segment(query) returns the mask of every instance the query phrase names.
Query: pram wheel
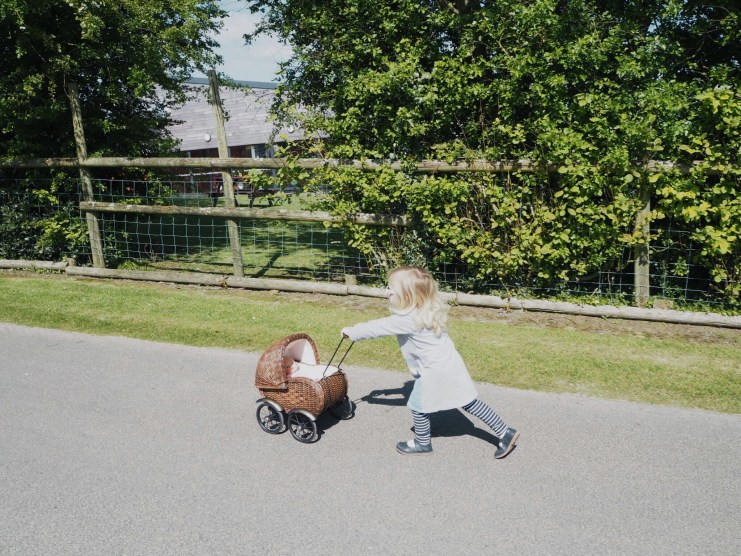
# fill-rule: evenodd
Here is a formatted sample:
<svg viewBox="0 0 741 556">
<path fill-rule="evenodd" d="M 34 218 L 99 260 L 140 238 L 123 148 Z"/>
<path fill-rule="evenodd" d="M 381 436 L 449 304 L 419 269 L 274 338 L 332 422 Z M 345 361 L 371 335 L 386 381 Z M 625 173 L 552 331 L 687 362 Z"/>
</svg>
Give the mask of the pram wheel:
<svg viewBox="0 0 741 556">
<path fill-rule="evenodd" d="M 318 438 L 317 429 L 315 422 L 302 412 L 291 412 L 288 416 L 288 429 L 293 437 L 300 442 L 305 443 L 312 443 Z"/>
<path fill-rule="evenodd" d="M 259 404 L 256 411 L 257 420 L 261 428 L 266 432 L 272 434 L 279 434 L 285 431 L 286 426 L 283 414 L 270 404 L 264 401 L 263 403 Z"/>
<path fill-rule="evenodd" d="M 342 420 L 346 420 L 351 418 L 354 414 L 354 408 L 353 404 L 349 399 L 346 394 L 341 400 L 334 405 L 329 408 L 330 413 L 336 418 Z"/>
</svg>

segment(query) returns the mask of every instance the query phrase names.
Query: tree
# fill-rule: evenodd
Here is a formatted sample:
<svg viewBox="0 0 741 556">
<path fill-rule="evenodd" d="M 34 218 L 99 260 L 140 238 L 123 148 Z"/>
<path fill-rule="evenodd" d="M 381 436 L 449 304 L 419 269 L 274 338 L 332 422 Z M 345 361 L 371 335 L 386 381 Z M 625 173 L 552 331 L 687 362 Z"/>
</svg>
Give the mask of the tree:
<svg viewBox="0 0 741 556">
<path fill-rule="evenodd" d="M 697 188 L 695 198 L 718 204 L 718 187 L 729 210 L 685 222 L 707 255 L 702 261 L 727 291 L 739 282 L 718 268 L 716 256 L 724 261 L 723 268 L 736 268 L 741 246 L 737 234 L 739 213 L 738 134 L 733 130 L 741 75 L 741 22 L 738 2 L 725 0 L 708 4 L 692 0 L 651 0 L 643 3 L 618 0 L 439 0 L 345 1 L 257 0 L 248 2 L 253 11 L 265 14 L 257 32 L 271 32 L 293 46 L 294 56 L 281 68 L 284 81 L 275 110 L 282 119 L 298 118 L 321 139 L 317 146 L 324 155 L 353 158 L 447 158 L 530 159 L 555 163 L 560 173 L 534 175 L 379 178 L 321 175 L 322 182 L 334 184 L 330 201 L 338 211 L 404 211 L 412 216 L 434 262 L 461 262 L 478 284 L 489 281 L 554 288 L 599 270 L 619 270 L 625 263 L 625 250 L 648 240 L 633 225 L 645 189 L 664 206 L 652 214 L 657 226 L 666 215 L 683 216 L 676 203 L 687 188 Z M 703 171 L 689 181 L 677 175 L 653 178 L 639 166 L 652 158 L 690 162 L 708 144 L 713 153 Z M 711 247 L 704 226 L 724 236 L 723 242 Z M 707 114 L 711 104 L 725 119 L 719 123 Z M 358 230 L 358 244 L 372 250 L 369 239 Z M 708 177 L 707 170 L 720 171 L 720 177 Z"/>
<path fill-rule="evenodd" d="M 203 71 L 221 60 L 212 50 L 218 45 L 212 37 L 226 13 L 219 8 L 217 0 L 97 0 L 93 2 L 82 0 L 4 0 L 0 5 L 0 53 L 4 70 L 0 74 L 0 156 L 73 156 L 75 152 L 65 82 L 76 81 L 80 90 L 89 153 L 123 156 L 153 155 L 173 148 L 165 132 L 168 116 L 165 109 L 169 103 L 182 100 L 182 82 L 196 69 Z"/>
<path fill-rule="evenodd" d="M 355 156 L 431 156 L 439 145 L 461 144 L 465 149 L 496 156 L 532 156 L 543 150 L 541 131 L 545 119 L 588 126 L 579 120 L 586 96 L 595 91 L 605 96 L 623 95 L 613 110 L 625 114 L 638 107 L 640 91 L 678 81 L 685 83 L 738 81 L 741 61 L 739 11 L 736 2 L 720 2 L 715 6 L 685 0 L 655 0 L 648 2 L 557 0 L 436 1 L 402 0 L 371 2 L 362 0 L 309 2 L 276 0 L 249 1 L 252 11 L 264 11 L 264 18 L 256 33 L 271 32 L 291 44 L 295 56 L 282 66 L 285 85 L 281 92 L 283 114 L 290 114 L 296 104 L 316 108 L 322 117 L 314 125 L 328 132 L 329 144 L 351 150 Z M 515 123 L 527 128 L 520 139 Z M 515 144 L 501 139 L 518 139 Z"/>
<path fill-rule="evenodd" d="M 226 13 L 219 9 L 217 0 L 44 0 L 3 0 L 0 4 L 0 60 L 0 157 L 75 157 L 71 114 L 64 85 L 75 81 L 80 92 L 88 154 L 94 155 L 153 156 L 171 152 L 175 146 L 165 128 L 170 120 L 167 105 L 183 100 L 183 82 L 196 69 L 204 71 L 221 60 L 213 51 L 217 45 L 212 37 Z M 25 171 L 13 178 L 22 180 L 19 188 L 12 185 L 19 182 L 10 179 L 0 187 L 0 222 L 5 232 L 0 239 L 0 256 L 7 258 L 29 258 L 55 259 L 80 252 L 86 237 L 85 225 L 77 216 L 77 179 L 63 172 Z"/>
</svg>

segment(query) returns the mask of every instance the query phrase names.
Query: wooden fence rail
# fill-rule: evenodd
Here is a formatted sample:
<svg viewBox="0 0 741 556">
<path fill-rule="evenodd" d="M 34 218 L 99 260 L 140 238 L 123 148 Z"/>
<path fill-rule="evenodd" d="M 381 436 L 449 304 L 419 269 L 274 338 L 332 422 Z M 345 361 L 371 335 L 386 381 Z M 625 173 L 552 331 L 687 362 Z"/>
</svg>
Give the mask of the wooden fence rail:
<svg viewBox="0 0 741 556">
<path fill-rule="evenodd" d="M 384 215 L 360 213 L 351 216 L 346 219 L 327 212 L 317 211 L 264 210 L 235 207 L 193 207 L 149 205 L 137 205 L 82 201 L 79 205 L 80 210 L 84 212 L 140 214 L 167 216 L 177 215 L 231 219 L 251 219 L 314 222 L 340 222 L 348 220 L 358 224 L 383 226 L 402 227 L 406 225 L 406 217 L 397 215 Z"/>
<path fill-rule="evenodd" d="M 149 271 L 80 267 L 75 266 L 74 261 L 58 262 L 16 260 L 0 260 L 0 269 L 40 269 L 65 272 L 69 275 L 87 277 L 173 283 L 262 290 L 274 290 L 290 292 L 322 293 L 334 295 L 349 295 L 382 298 L 386 297 L 385 289 L 345 284 L 262 278 L 240 278 L 216 274 L 175 271 Z M 715 314 L 651 308 L 619 307 L 607 305 L 590 306 L 566 302 L 504 298 L 496 296 L 445 292 L 440 295 L 449 303 L 466 306 L 556 313 L 606 318 L 611 318 L 706 326 L 741 330 L 741 317 Z"/>
<path fill-rule="evenodd" d="M 87 158 L 83 160 L 59 158 L 0 161 L 0 167 L 26 169 L 43 168 L 103 168 L 137 167 L 142 168 L 192 168 L 220 170 L 237 169 L 279 169 L 293 164 L 304 169 L 317 169 L 328 166 L 337 167 L 344 166 L 371 171 L 386 167 L 401 171 L 401 164 L 396 162 L 325 159 L 299 159 L 292 161 L 280 158 L 135 158 L 107 157 L 103 158 Z M 327 213 L 300 211 L 258 211 L 231 207 L 206 209 L 173 206 L 161 207 L 94 202 L 87 199 L 79 204 L 92 222 L 97 212 L 108 212 L 171 215 L 191 215 L 241 219 L 245 218 L 308 221 L 327 221 L 336 222 L 342 219 Z M 493 162 L 485 161 L 460 162 L 451 164 L 439 161 L 423 161 L 416 165 L 416 171 L 423 173 L 480 172 L 533 172 L 543 167 L 526 160 Z M 647 243 L 637 249 L 634 258 L 634 302 L 639 306 L 647 305 L 650 262 L 648 257 L 649 247 Z M 360 224 L 395 226 L 406 226 L 406 217 L 399 215 L 379 215 L 359 214 L 350 219 Z M 687 173 L 690 167 L 681 167 L 663 162 L 651 162 L 645 166 L 653 171 L 664 171 L 674 168 Z M 644 229 L 647 224 L 646 214 L 650 211 L 650 202 L 644 198 L 644 204 L 636 219 L 636 229 Z M 240 276 L 241 263 L 238 259 L 241 251 L 235 248 L 235 276 Z M 102 249 L 92 251 L 102 258 Z M 234 246 L 238 246 L 238 236 L 233 237 Z M 95 267 L 104 267 L 102 263 L 95 263 Z M 552 167 L 545 167 L 546 171 L 554 171 Z"/>
<path fill-rule="evenodd" d="M 479 159 L 463 161 L 449 162 L 434 160 L 424 160 L 410 166 L 397 161 L 383 160 L 351 160 L 315 158 L 196 158 L 174 157 L 146 158 L 136 157 L 89 157 L 82 160 L 67 158 L 0 159 L 0 168 L 34 169 L 43 168 L 191 168 L 221 170 L 236 169 L 279 169 L 293 166 L 303 169 L 313 169 L 346 167 L 366 171 L 378 171 L 384 169 L 434 174 L 441 173 L 476 172 L 501 173 L 523 172 L 530 173 L 541 171 L 552 172 L 558 171 L 558 165 L 534 162 L 528 159 L 493 161 Z M 693 168 L 703 165 L 703 161 L 695 161 L 691 164 L 680 164 L 664 161 L 650 161 L 645 164 L 636 165 L 635 168 L 654 173 L 659 172 L 676 171 L 682 174 L 689 174 Z M 708 174 L 719 174 L 714 170 L 708 170 Z"/>
</svg>

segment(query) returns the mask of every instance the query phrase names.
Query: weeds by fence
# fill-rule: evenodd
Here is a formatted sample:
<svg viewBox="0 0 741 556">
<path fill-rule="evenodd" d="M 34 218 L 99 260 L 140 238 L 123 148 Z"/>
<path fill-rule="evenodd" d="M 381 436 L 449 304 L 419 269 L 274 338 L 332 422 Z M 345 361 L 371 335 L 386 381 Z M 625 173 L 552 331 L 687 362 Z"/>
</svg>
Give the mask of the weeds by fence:
<svg viewBox="0 0 741 556">
<path fill-rule="evenodd" d="M 710 287 L 710 278 L 706 268 L 692 263 L 695 247 L 689 239 L 690 232 L 668 228 L 664 229 L 651 228 L 651 234 L 660 238 L 660 242 L 649 246 L 649 276 L 651 305 L 666 308 L 708 308 L 712 310 L 730 310 L 725 304 L 714 297 Z M 597 272 L 578 282 L 563 282 L 548 288 L 534 288 L 524 283 L 503 284 L 492 283 L 483 285 L 472 282 L 465 274 L 465 270 L 454 266 L 443 268 L 441 281 L 454 291 L 490 292 L 505 296 L 545 298 L 600 304 L 629 305 L 634 302 L 635 280 L 632 252 L 626 248 L 618 271 L 608 270 Z"/>
</svg>

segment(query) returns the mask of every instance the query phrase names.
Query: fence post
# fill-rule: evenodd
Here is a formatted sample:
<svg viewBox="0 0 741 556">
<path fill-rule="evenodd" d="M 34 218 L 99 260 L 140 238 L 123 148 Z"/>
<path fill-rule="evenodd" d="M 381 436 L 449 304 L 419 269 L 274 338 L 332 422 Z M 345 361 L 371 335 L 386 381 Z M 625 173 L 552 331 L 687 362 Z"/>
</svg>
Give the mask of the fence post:
<svg viewBox="0 0 741 556">
<path fill-rule="evenodd" d="M 216 133 L 218 141 L 219 158 L 229 158 L 227 139 L 225 127 L 225 119 L 218 86 L 216 73 L 214 69 L 208 71 L 209 83 L 209 96 L 213 106 L 216 123 Z M 228 218 L 227 223 L 232 254 L 234 274 L 238 279 L 244 277 L 243 262 L 238 221 Z M 225 203 L 227 208 L 234 208 L 236 204 L 232 176 L 228 171 L 222 171 L 222 178 Z"/>
<path fill-rule="evenodd" d="M 87 157 L 87 151 L 79 99 L 79 91 L 76 83 L 68 82 L 66 87 L 71 109 L 75 143 L 78 163 L 83 162 Z M 94 268 L 105 268 L 105 264 L 98 215 L 93 212 L 87 212 L 86 217 L 93 264 Z M 90 173 L 87 169 L 80 166 L 79 170 L 81 179 L 83 200 L 89 202 L 94 201 L 94 193 Z"/>
<path fill-rule="evenodd" d="M 639 196 L 642 205 L 636 216 L 635 231 L 640 232 L 645 242 L 635 246 L 634 251 L 634 302 L 639 307 L 644 307 L 648 304 L 650 289 L 650 266 L 649 262 L 650 218 L 651 207 L 650 202 L 650 189 L 646 184 L 641 185 Z"/>
</svg>

